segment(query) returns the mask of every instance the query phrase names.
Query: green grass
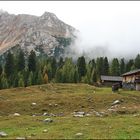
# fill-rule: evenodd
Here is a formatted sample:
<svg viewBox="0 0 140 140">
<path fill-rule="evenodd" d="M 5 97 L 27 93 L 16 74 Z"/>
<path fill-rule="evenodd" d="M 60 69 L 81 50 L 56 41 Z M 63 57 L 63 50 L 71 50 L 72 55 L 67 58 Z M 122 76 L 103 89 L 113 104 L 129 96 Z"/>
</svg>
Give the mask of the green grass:
<svg viewBox="0 0 140 140">
<path fill-rule="evenodd" d="M 85 84 L 47 84 L 47 85 L 27 87 L 28 88 L 19 88 L 3 90 L 0 90 L 0 131 L 4 131 L 9 135 L 5 138 L 13 139 L 17 137 L 26 137 L 30 139 L 81 139 L 136 139 L 140 138 L 140 116 L 133 116 L 140 113 L 140 93 L 137 91 L 128 91 L 120 90 L 119 93 L 112 93 L 111 88 L 99 88 Z M 76 110 L 88 112 L 91 112 L 93 109 L 99 112 L 103 111 L 107 113 L 109 116 L 99 117 L 94 116 L 79 118 L 73 117 L 71 113 L 72 113 Z M 63 112 L 63 117 L 51 117 L 54 121 L 48 125 L 42 121 L 48 116 L 41 116 L 45 112 L 57 114 Z M 113 101 L 118 99 L 124 101 L 116 108 L 116 112 L 112 113 L 108 112 L 108 108 L 110 108 Z M 22 115 L 18 117 L 13 116 L 16 111 Z M 83 136 L 75 136 L 76 133 L 83 133 Z M 35 107 L 30 104 L 35 101 L 37 104 Z M 44 128 L 48 130 L 48 133 L 43 133 Z M 38 114 L 38 116 L 33 117 L 32 114 Z M 55 106 L 56 103 L 59 106 Z M 51 106 L 48 104 L 52 104 Z"/>
</svg>

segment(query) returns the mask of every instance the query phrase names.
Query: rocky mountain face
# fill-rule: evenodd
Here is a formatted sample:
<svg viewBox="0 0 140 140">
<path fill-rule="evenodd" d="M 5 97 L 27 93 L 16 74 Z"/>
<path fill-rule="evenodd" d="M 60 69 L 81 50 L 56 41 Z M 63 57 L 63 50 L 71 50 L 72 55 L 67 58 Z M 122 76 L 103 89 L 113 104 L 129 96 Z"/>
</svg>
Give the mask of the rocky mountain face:
<svg viewBox="0 0 140 140">
<path fill-rule="evenodd" d="M 44 53 L 50 56 L 55 54 L 59 55 L 60 52 L 63 51 L 66 46 L 70 45 L 75 38 L 76 37 L 75 35 L 76 29 L 58 19 L 55 14 L 47 12 L 46 12 L 41 16 L 37 16 L 22 14 L 17 15 L 6 13 L 8 12 L 1 12 L 0 15 L 0 54 L 4 53 L 8 50 L 13 48 L 14 47 L 19 47 L 23 50 L 28 53 L 32 50 L 34 50 L 37 54 Z"/>
</svg>

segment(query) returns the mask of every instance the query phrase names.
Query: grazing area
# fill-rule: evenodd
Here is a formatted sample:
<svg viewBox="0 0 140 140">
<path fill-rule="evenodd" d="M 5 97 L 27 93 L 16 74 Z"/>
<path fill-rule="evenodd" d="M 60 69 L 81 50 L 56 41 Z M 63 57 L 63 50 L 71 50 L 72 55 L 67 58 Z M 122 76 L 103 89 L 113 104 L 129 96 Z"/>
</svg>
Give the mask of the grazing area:
<svg viewBox="0 0 140 140">
<path fill-rule="evenodd" d="M 139 91 L 129 91 L 120 89 L 117 93 L 112 93 L 111 88 L 101 87 L 97 87 L 86 84 L 55 84 L 51 83 L 49 84 L 36 86 L 32 86 L 24 88 L 14 88 L 10 89 L 0 90 L 0 139 L 54 139 L 108 139 L 136 139 L 140 138 L 140 95 Z"/>
</svg>

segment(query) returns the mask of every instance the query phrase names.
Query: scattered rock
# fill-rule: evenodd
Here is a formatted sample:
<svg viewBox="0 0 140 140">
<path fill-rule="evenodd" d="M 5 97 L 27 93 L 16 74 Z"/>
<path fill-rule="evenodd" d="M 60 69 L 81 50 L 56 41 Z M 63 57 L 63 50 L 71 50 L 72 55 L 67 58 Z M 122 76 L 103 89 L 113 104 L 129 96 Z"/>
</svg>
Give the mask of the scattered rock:
<svg viewBox="0 0 140 140">
<path fill-rule="evenodd" d="M 50 112 L 49 116 L 54 117 L 56 117 L 58 115 L 51 113 Z"/>
<path fill-rule="evenodd" d="M 48 131 L 49 130 L 45 129 L 44 128 L 43 133 L 47 133 Z"/>
<path fill-rule="evenodd" d="M 84 116 L 90 117 L 88 116 L 90 116 L 92 115 L 88 113 Z"/>
<path fill-rule="evenodd" d="M 74 117 L 84 117 L 85 113 L 86 112 L 82 112 L 76 111 L 72 113 Z"/>
<path fill-rule="evenodd" d="M 111 105 L 111 109 L 118 108 L 120 106 L 117 104 L 112 106 Z"/>
<path fill-rule="evenodd" d="M 85 115 L 85 112 L 81 112 L 77 111 L 78 112 L 74 112 L 74 114 L 83 115 Z"/>
<path fill-rule="evenodd" d="M 122 109 L 126 109 L 126 107 L 122 107 Z"/>
<path fill-rule="evenodd" d="M 0 137 L 5 137 L 9 135 L 5 133 L 6 132 L 0 131 Z"/>
<path fill-rule="evenodd" d="M 43 121 L 47 123 L 52 123 L 54 121 L 50 118 L 47 118 Z"/>
<path fill-rule="evenodd" d="M 122 103 L 121 102 L 120 100 L 115 100 L 112 104 L 112 106 L 118 104 Z"/>
<path fill-rule="evenodd" d="M 19 113 L 15 113 L 12 115 L 16 116 L 20 116 L 20 114 Z"/>
<path fill-rule="evenodd" d="M 52 106 L 51 102 L 50 104 L 49 102 L 49 106 Z"/>
<path fill-rule="evenodd" d="M 108 111 L 112 112 L 117 111 L 115 109 L 109 108 Z"/>
<path fill-rule="evenodd" d="M 49 116 L 49 115 L 46 111 L 45 113 L 44 111 L 43 116 Z"/>
<path fill-rule="evenodd" d="M 95 116 L 100 117 L 104 116 L 100 113 L 96 111 L 93 111 L 95 115 Z"/>
<path fill-rule="evenodd" d="M 65 115 L 63 114 L 65 113 L 61 112 L 56 115 L 60 117 L 63 116 Z"/>
<path fill-rule="evenodd" d="M 103 115 L 98 112 L 97 112 L 94 114 L 98 117 L 102 117 Z"/>
<path fill-rule="evenodd" d="M 75 117 L 84 117 L 84 115 L 76 114 L 72 115 Z"/>
<path fill-rule="evenodd" d="M 89 126 L 88 122 L 87 124 L 86 122 L 85 126 Z"/>
<path fill-rule="evenodd" d="M 76 133 L 75 136 L 83 136 L 83 133 Z"/>
<path fill-rule="evenodd" d="M 53 105 L 57 107 L 58 105 L 59 104 L 55 104 Z"/>
<path fill-rule="evenodd" d="M 25 140 L 27 138 L 23 137 L 17 137 L 16 140 Z"/>
<path fill-rule="evenodd" d="M 37 103 L 34 102 L 30 105 L 34 106 L 38 104 Z"/>
<path fill-rule="evenodd" d="M 136 117 L 140 116 L 140 114 L 135 114 L 132 116 Z"/>
</svg>

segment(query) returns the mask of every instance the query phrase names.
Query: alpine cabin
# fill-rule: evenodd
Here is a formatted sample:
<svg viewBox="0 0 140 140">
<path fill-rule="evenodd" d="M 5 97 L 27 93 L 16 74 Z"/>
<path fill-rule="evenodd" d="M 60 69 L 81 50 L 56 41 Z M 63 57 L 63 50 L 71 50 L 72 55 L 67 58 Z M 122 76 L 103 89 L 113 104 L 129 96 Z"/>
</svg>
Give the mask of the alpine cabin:
<svg viewBox="0 0 140 140">
<path fill-rule="evenodd" d="M 101 75 L 101 81 L 102 85 L 107 86 L 112 86 L 114 84 L 118 84 L 119 83 L 121 87 L 122 83 L 122 77 L 118 76 L 109 76 Z"/>
<path fill-rule="evenodd" d="M 140 91 L 140 69 L 136 69 L 138 70 L 135 70 L 125 73 L 122 75 L 123 79 L 122 81 L 122 85 L 124 89 L 136 90 Z"/>
</svg>

